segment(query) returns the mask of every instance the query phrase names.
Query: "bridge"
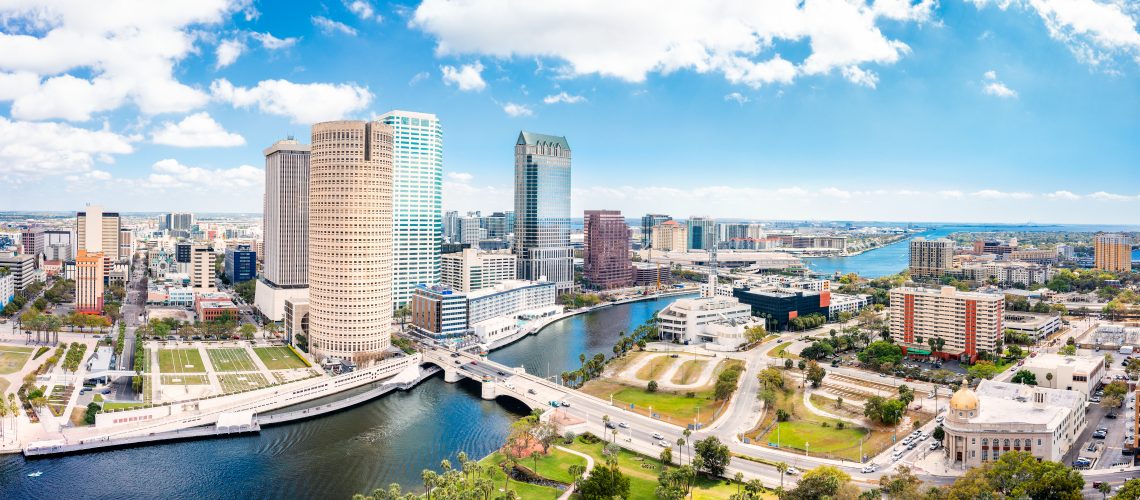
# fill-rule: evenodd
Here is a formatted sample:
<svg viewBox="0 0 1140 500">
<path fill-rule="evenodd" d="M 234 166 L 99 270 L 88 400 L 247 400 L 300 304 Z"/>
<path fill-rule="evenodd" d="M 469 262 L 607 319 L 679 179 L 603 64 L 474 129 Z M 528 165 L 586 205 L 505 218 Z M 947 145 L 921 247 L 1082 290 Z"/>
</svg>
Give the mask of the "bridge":
<svg viewBox="0 0 1140 500">
<path fill-rule="evenodd" d="M 138 374 L 135 370 L 118 370 L 108 369 L 106 370 L 100 370 L 87 372 L 82 376 L 84 380 L 88 380 L 105 377 L 112 378 L 126 376 L 134 376 Z"/>
<path fill-rule="evenodd" d="M 574 390 L 558 385 L 536 376 L 527 373 L 523 367 L 508 367 L 467 351 L 461 350 L 454 351 L 437 347 L 422 345 L 422 363 L 438 366 L 444 373 L 444 380 L 449 383 L 455 383 L 465 378 L 481 383 L 481 397 L 486 400 L 493 400 L 502 397 L 511 398 L 533 409 L 550 407 L 550 401 L 565 401 L 567 397 L 576 394 Z"/>
</svg>

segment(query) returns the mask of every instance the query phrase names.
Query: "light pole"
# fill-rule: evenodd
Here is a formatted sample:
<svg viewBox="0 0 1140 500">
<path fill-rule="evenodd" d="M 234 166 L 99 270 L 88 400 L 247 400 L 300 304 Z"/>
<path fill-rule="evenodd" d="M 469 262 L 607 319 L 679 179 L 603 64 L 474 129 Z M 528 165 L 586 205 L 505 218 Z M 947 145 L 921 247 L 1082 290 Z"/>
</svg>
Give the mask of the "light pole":
<svg viewBox="0 0 1140 500">
<path fill-rule="evenodd" d="M 805 441 L 805 455 L 808 457 L 810 457 L 810 443 Z"/>
</svg>

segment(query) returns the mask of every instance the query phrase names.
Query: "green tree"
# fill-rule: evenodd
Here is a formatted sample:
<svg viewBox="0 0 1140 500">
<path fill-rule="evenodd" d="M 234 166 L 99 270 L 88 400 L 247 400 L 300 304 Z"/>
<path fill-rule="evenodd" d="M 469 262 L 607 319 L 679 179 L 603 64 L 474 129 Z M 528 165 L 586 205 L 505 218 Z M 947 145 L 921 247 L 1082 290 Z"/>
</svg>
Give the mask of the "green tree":
<svg viewBox="0 0 1140 500">
<path fill-rule="evenodd" d="M 938 425 L 933 431 L 931 437 L 940 443 L 944 440 L 945 436 L 945 432 L 942 426 Z"/>
<path fill-rule="evenodd" d="M 979 361 L 972 366 L 968 368 L 967 372 L 968 376 L 974 379 L 991 379 L 998 373 L 998 369 L 994 363 L 989 361 Z"/>
<path fill-rule="evenodd" d="M 903 402 L 904 406 L 908 406 L 915 398 L 915 394 L 913 389 L 909 385 L 903 384 L 898 387 L 898 399 Z"/>
<path fill-rule="evenodd" d="M 1033 385 L 1037 385 L 1035 374 L 1031 371 L 1022 369 L 1017 371 L 1012 378 L 1010 382 L 1017 384 Z"/>
<path fill-rule="evenodd" d="M 657 392 L 658 388 L 658 384 L 656 380 L 650 380 L 647 385 L 647 391 L 651 393 Z"/>
<path fill-rule="evenodd" d="M 578 492 L 583 499 L 590 500 L 612 499 L 617 497 L 628 498 L 630 490 L 630 479 L 624 476 L 619 469 L 616 460 L 601 466 L 595 467 L 590 473 L 588 477 L 581 482 Z"/>
<path fill-rule="evenodd" d="M 1058 353 L 1062 355 L 1075 355 L 1077 350 L 1075 345 L 1067 344 L 1059 349 Z"/>
<path fill-rule="evenodd" d="M 886 364 L 896 365 L 902 360 L 903 356 L 901 347 L 892 343 L 885 341 L 873 341 L 856 356 L 863 363 L 877 369 Z"/>
<path fill-rule="evenodd" d="M 804 473 L 797 486 L 781 496 L 781 500 L 811 500 L 826 499 L 855 498 L 859 495 L 857 488 L 850 483 L 850 476 L 833 466 L 822 465 Z"/>
<path fill-rule="evenodd" d="M 1134 478 L 1136 479 L 1131 479 L 1122 484 L 1117 490 L 1114 500 L 1140 500 L 1140 478 Z"/>
<path fill-rule="evenodd" d="M 784 483 L 784 478 L 786 474 L 790 467 L 787 463 L 781 461 L 781 462 L 777 463 L 776 468 L 780 476 L 780 487 L 782 490 Z"/>
<path fill-rule="evenodd" d="M 241 335 L 244 340 L 252 340 L 257 329 L 255 325 L 247 323 L 240 326 L 240 331 Z"/>
<path fill-rule="evenodd" d="M 884 475 L 880 477 L 879 483 L 881 494 L 891 500 L 908 500 L 921 498 L 922 494 L 920 490 L 923 483 L 919 478 L 915 476 L 907 466 L 899 466 L 895 475 Z"/>
<path fill-rule="evenodd" d="M 700 458 L 700 470 L 714 477 L 722 475 L 730 459 L 730 454 L 728 446 L 724 444 L 715 436 L 710 436 L 695 443 L 695 455 Z"/>
<path fill-rule="evenodd" d="M 807 370 L 807 379 L 811 381 L 813 388 L 819 388 L 826 374 L 826 370 L 820 366 L 816 361 L 812 361 L 808 363 Z"/>
<path fill-rule="evenodd" d="M 87 425 L 93 425 L 96 420 L 96 416 L 102 409 L 100 404 L 93 402 L 88 404 L 85 411 L 84 422 Z"/>
</svg>

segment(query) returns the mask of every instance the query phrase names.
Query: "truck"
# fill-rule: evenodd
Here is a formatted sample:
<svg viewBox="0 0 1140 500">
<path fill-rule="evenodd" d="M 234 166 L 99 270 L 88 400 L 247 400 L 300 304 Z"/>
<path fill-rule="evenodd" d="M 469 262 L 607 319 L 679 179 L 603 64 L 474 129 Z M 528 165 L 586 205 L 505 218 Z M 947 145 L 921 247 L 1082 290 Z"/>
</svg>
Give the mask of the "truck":
<svg viewBox="0 0 1140 500">
<path fill-rule="evenodd" d="M 1134 353 L 1134 347 L 1129 345 L 1124 345 L 1119 348 L 1119 353 L 1122 354 L 1126 355 L 1130 355 Z"/>
</svg>

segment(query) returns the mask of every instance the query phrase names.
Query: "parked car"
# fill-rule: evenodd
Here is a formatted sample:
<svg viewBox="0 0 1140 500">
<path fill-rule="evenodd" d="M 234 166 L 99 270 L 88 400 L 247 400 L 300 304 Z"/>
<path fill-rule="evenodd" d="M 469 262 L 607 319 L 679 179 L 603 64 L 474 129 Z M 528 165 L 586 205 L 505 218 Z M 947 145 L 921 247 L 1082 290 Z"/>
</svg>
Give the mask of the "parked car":
<svg viewBox="0 0 1140 500">
<path fill-rule="evenodd" d="M 929 450 L 932 451 L 939 449 L 941 447 L 941 443 L 937 442 L 939 441 L 933 441 L 929 447 Z"/>
</svg>

